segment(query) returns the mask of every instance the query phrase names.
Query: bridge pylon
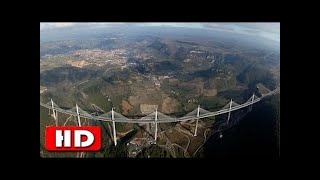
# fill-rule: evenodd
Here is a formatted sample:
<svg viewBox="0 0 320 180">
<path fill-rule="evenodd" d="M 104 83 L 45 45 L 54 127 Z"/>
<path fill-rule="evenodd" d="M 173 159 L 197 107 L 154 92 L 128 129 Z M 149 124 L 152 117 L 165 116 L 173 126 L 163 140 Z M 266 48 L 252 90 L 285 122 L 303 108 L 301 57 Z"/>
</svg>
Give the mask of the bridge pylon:
<svg viewBox="0 0 320 180">
<path fill-rule="evenodd" d="M 114 116 L 114 111 L 112 107 L 111 115 L 113 127 L 113 132 L 114 144 L 116 147 L 117 143 L 116 134 L 116 130 Z"/>
<path fill-rule="evenodd" d="M 232 100 L 233 99 L 231 99 L 229 107 L 229 108 L 228 116 L 227 123 L 228 126 L 229 122 L 231 114 Z"/>
<path fill-rule="evenodd" d="M 157 109 L 156 108 L 155 115 L 155 143 L 156 145 L 157 135 L 157 115 L 158 117 L 157 113 Z"/>
<path fill-rule="evenodd" d="M 200 105 L 198 105 L 197 112 L 197 116 L 196 125 L 195 129 L 194 136 L 197 136 L 197 131 L 199 118 L 200 112 Z"/>
<path fill-rule="evenodd" d="M 76 109 L 78 121 L 78 126 L 81 127 L 81 126 L 80 115 L 79 117 L 80 113 L 79 115 L 79 109 L 77 103 L 76 105 Z"/>
</svg>

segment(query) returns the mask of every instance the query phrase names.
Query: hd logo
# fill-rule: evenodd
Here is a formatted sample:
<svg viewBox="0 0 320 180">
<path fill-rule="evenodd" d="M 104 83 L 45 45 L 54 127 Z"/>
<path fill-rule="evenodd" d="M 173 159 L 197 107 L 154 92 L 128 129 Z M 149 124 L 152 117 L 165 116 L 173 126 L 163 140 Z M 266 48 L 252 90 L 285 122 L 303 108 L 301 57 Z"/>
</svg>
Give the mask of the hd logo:
<svg viewBox="0 0 320 180">
<path fill-rule="evenodd" d="M 86 126 L 82 127 L 74 126 L 67 126 L 65 127 L 47 127 L 45 131 L 45 146 L 48 151 L 99 151 L 101 148 L 101 131 L 100 127 L 96 126 Z"/>
</svg>

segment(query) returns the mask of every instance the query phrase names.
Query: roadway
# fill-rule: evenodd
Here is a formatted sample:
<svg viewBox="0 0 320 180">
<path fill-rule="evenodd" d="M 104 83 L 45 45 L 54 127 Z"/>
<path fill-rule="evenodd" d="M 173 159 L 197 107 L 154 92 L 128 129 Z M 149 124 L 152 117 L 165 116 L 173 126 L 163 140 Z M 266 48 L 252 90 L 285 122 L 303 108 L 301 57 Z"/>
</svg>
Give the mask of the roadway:
<svg viewBox="0 0 320 180">
<path fill-rule="evenodd" d="M 205 113 L 200 115 L 199 117 L 196 117 L 196 114 L 191 116 L 190 115 L 181 117 L 180 118 L 174 117 L 159 118 L 157 119 L 157 123 L 162 123 L 179 122 L 192 120 L 196 118 L 202 119 L 203 118 L 211 117 L 222 114 L 228 113 L 254 104 L 260 101 L 264 98 L 268 96 L 272 95 L 280 91 L 280 87 L 279 85 L 276 89 L 264 95 L 259 98 L 257 98 L 252 101 L 250 99 L 246 102 L 242 104 L 235 106 L 230 109 L 223 109 L 218 111 Z M 62 113 L 89 119 L 92 120 L 103 121 L 112 122 L 112 121 L 111 117 L 105 117 L 92 115 L 86 112 L 77 114 L 76 112 L 69 110 L 62 109 L 58 107 L 53 107 L 52 109 L 51 103 L 43 104 L 45 103 L 40 102 L 40 106 Z M 154 123 L 155 120 L 154 117 L 143 117 L 139 119 L 133 119 L 127 118 L 123 116 L 123 117 L 119 118 L 115 117 L 114 120 L 115 122 L 136 123 Z"/>
</svg>

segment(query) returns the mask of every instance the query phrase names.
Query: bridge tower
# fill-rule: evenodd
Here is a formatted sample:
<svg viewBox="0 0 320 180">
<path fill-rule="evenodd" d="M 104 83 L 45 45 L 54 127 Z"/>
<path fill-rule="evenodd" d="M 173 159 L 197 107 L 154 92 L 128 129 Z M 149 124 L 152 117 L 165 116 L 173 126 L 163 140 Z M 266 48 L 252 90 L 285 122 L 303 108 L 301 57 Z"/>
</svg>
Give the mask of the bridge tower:
<svg viewBox="0 0 320 180">
<path fill-rule="evenodd" d="M 156 145 L 157 135 L 157 110 L 156 108 L 155 115 L 155 143 Z"/>
<path fill-rule="evenodd" d="M 117 145 L 116 134 L 115 122 L 114 117 L 114 111 L 112 107 L 112 109 L 111 113 L 112 111 L 111 115 L 113 126 L 113 135 L 115 147 Z"/>
<path fill-rule="evenodd" d="M 228 126 L 229 122 L 231 114 L 232 100 L 233 99 L 231 99 L 229 107 L 228 119 L 227 120 L 227 124 Z"/>
<path fill-rule="evenodd" d="M 81 127 L 81 126 L 80 115 L 79 117 L 80 113 L 79 115 L 79 109 L 77 103 L 76 106 L 76 110 L 77 114 L 78 122 L 79 127 Z"/>
<path fill-rule="evenodd" d="M 194 136 L 197 136 L 197 130 L 199 118 L 200 112 L 200 105 L 198 105 L 197 114 L 196 126 L 195 129 Z"/>
<path fill-rule="evenodd" d="M 53 101 L 51 98 L 51 103 L 53 114 L 54 119 L 56 123 L 56 126 L 58 126 L 57 112 L 57 111 L 54 110 L 54 106 Z M 50 109 L 49 110 L 50 112 Z"/>
</svg>

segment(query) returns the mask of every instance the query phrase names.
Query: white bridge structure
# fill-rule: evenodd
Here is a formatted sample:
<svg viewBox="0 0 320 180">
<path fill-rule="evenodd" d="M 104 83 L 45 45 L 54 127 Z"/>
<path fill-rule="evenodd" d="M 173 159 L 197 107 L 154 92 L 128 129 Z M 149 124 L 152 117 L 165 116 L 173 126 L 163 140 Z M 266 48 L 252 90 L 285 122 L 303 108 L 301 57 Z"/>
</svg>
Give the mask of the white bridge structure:
<svg viewBox="0 0 320 180">
<path fill-rule="evenodd" d="M 53 102 L 53 100 L 45 104 L 45 103 L 40 102 L 40 106 L 47 108 L 53 112 L 53 117 L 55 120 L 57 127 L 58 125 L 58 112 L 61 113 L 66 114 L 77 117 L 78 122 L 78 126 L 81 126 L 81 122 L 80 119 L 81 117 L 86 119 L 99 121 L 112 122 L 113 130 L 113 135 L 115 147 L 117 145 L 116 134 L 116 122 L 127 123 L 147 123 L 145 124 L 152 123 L 155 125 L 155 132 L 154 139 L 156 143 L 157 137 L 157 124 L 161 123 L 180 122 L 192 120 L 196 120 L 196 125 L 195 129 L 194 136 L 197 136 L 198 121 L 201 119 L 215 116 L 223 114 L 228 113 L 227 124 L 229 123 L 231 112 L 237 110 L 250 106 L 260 101 L 264 98 L 268 96 L 272 95 L 280 91 L 280 85 L 275 89 L 265 94 L 260 97 L 258 97 L 254 94 L 250 97 L 248 101 L 242 104 L 238 104 L 231 99 L 229 103 L 224 106 L 221 110 L 213 112 L 200 108 L 200 105 L 194 110 L 182 117 L 172 117 L 164 114 L 156 110 L 155 108 L 155 112 L 149 114 L 139 119 L 134 119 L 128 118 L 114 111 L 113 108 L 108 112 L 104 114 L 100 115 L 93 115 L 83 110 L 76 105 L 76 106 L 68 110 L 63 109 Z"/>
</svg>

